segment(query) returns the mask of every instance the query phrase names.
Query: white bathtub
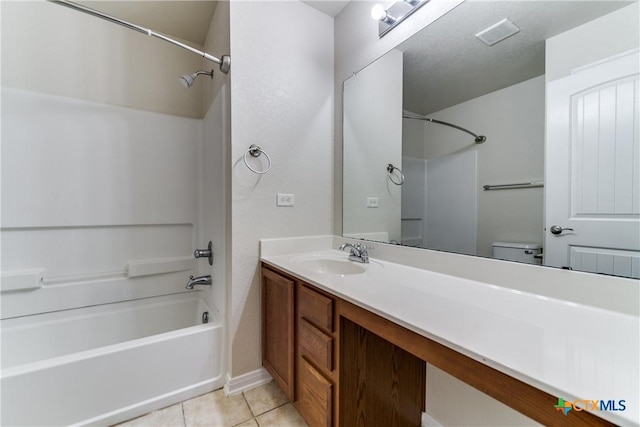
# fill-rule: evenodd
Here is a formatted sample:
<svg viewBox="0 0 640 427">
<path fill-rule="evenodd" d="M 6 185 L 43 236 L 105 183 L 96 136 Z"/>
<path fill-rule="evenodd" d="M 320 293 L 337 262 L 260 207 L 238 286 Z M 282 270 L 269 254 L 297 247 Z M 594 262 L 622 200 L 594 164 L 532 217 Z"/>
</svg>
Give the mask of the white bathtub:
<svg viewBox="0 0 640 427">
<path fill-rule="evenodd" d="M 187 293 L 2 320 L 1 420 L 3 426 L 107 425 L 119 422 L 218 388 L 222 386 L 223 329 L 217 314 L 199 297 L 200 292 Z M 202 313 L 209 312 L 209 323 L 202 324 Z"/>
</svg>

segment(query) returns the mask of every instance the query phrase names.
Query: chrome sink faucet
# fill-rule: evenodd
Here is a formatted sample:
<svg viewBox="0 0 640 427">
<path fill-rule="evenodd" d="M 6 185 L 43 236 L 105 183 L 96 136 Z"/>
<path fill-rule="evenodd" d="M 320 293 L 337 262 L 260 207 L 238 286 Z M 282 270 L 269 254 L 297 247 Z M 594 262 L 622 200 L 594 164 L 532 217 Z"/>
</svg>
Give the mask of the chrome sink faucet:
<svg viewBox="0 0 640 427">
<path fill-rule="evenodd" d="M 188 282 L 186 286 L 186 289 L 190 290 L 194 290 L 194 286 L 201 285 L 212 285 L 212 280 L 211 275 L 207 275 L 195 277 L 191 275 Z"/>
<path fill-rule="evenodd" d="M 363 263 L 369 263 L 369 258 L 368 254 L 367 247 L 358 243 L 354 245 L 349 243 L 343 243 L 339 248 L 339 250 L 345 250 L 346 248 L 350 248 L 349 260 L 356 262 Z"/>
</svg>

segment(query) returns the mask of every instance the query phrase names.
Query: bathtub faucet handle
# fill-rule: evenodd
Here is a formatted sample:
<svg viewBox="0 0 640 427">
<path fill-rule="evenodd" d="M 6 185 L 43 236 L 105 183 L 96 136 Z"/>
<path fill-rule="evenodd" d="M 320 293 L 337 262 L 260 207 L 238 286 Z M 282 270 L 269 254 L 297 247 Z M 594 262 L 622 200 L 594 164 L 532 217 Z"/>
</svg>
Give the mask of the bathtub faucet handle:
<svg viewBox="0 0 640 427">
<path fill-rule="evenodd" d="M 208 258 L 209 265 L 213 265 L 213 256 L 212 243 L 210 240 L 207 247 L 207 249 L 196 249 L 194 252 L 194 256 L 196 259 L 199 258 Z"/>
</svg>

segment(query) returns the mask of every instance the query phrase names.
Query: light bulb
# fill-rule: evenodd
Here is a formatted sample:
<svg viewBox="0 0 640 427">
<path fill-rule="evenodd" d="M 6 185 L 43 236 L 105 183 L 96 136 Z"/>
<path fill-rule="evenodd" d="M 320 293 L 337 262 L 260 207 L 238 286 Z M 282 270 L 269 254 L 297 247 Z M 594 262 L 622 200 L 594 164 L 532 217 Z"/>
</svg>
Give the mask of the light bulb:
<svg viewBox="0 0 640 427">
<path fill-rule="evenodd" d="M 385 19 L 387 16 L 387 12 L 384 7 L 380 4 L 375 4 L 371 10 L 371 15 L 373 19 L 378 21 L 381 20 Z"/>
</svg>

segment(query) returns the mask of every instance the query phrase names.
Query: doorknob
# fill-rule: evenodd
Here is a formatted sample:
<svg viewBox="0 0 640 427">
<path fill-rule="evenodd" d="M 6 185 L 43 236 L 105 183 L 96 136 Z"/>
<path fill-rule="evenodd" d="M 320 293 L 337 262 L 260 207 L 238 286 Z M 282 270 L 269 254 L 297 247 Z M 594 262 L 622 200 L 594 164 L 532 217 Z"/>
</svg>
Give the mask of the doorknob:
<svg viewBox="0 0 640 427">
<path fill-rule="evenodd" d="M 554 225 L 550 227 L 550 232 L 555 235 L 559 235 L 560 234 L 564 231 L 566 230 L 571 231 L 575 231 L 571 228 L 564 228 L 560 226 Z"/>
</svg>

